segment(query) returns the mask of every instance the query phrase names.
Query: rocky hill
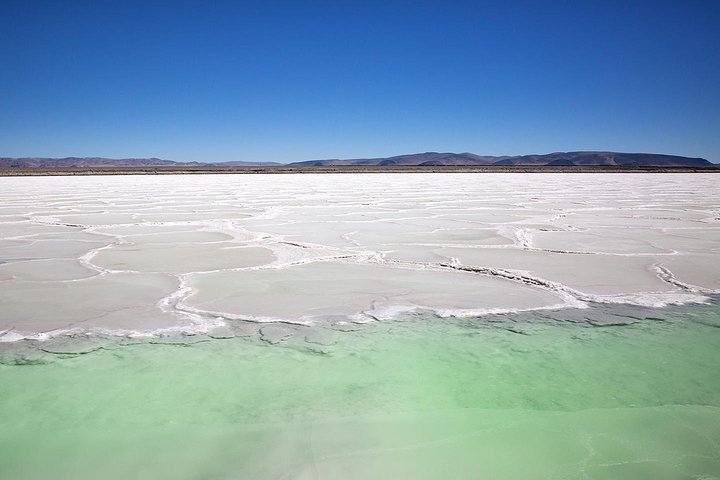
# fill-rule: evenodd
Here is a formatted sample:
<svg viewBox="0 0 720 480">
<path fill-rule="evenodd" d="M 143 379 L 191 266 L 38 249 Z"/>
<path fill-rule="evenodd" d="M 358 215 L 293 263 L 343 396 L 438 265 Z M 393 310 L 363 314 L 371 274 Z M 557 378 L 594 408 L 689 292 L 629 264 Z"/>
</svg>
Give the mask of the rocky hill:
<svg viewBox="0 0 720 480">
<path fill-rule="evenodd" d="M 430 152 L 381 158 L 337 160 L 337 159 L 297 162 L 290 165 L 313 166 L 370 165 L 390 165 L 394 166 L 409 165 L 417 166 L 424 165 L 432 166 L 447 165 L 487 165 L 510 166 L 612 166 L 685 167 L 712 166 L 713 164 L 706 159 L 660 154 L 636 153 L 601 152 L 580 151 L 582 152 L 558 152 L 540 155 L 508 156 L 481 156 L 470 153 L 444 153 Z"/>
</svg>

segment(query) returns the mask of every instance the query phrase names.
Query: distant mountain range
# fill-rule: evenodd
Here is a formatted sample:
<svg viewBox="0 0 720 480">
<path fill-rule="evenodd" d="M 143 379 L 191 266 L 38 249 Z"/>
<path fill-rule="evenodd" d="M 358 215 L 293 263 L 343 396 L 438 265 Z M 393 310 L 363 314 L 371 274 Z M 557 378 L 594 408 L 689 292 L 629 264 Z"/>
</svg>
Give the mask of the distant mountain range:
<svg viewBox="0 0 720 480">
<path fill-rule="evenodd" d="M 671 155 L 638 153 L 598 152 L 580 151 L 582 152 L 559 152 L 541 155 L 507 156 L 481 156 L 470 153 L 444 153 L 430 152 L 381 158 L 338 160 L 320 160 L 301 162 L 297 162 L 291 165 L 320 166 L 365 165 L 396 166 L 408 165 L 417 166 L 470 165 L 488 166 L 492 165 L 501 166 L 631 166 L 668 167 L 672 166 L 693 167 L 715 165 L 705 159 Z"/>
<path fill-rule="evenodd" d="M 287 164 L 272 162 L 243 162 L 239 161 L 215 163 L 191 162 L 179 162 L 154 158 L 113 159 L 98 157 L 32 158 L 0 158 L 0 168 L 40 168 L 117 167 L 190 166 L 194 167 L 209 166 L 308 166 L 444 166 L 616 166 L 639 167 L 699 167 L 716 166 L 705 159 L 659 154 L 578 151 L 580 152 L 561 152 L 539 155 L 507 156 L 482 156 L 470 153 L 444 153 L 430 152 L 379 158 L 314 160 Z"/>
<path fill-rule="evenodd" d="M 281 165 L 281 163 L 269 162 L 245 162 L 239 161 L 215 163 L 193 162 L 180 162 L 155 158 L 137 158 L 115 159 L 100 157 L 74 157 L 56 158 L 26 157 L 20 158 L 0 157 L 0 168 L 81 168 L 104 167 L 134 167 L 173 166 L 184 167 L 221 166 L 225 167 L 234 166 L 258 166 Z"/>
</svg>

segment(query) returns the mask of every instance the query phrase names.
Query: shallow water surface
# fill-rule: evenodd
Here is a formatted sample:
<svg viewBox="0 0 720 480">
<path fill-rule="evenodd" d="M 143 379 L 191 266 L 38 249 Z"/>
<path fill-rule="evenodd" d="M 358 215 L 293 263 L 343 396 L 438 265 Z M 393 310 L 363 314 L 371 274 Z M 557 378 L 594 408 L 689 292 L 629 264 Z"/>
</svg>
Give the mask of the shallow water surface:
<svg viewBox="0 0 720 480">
<path fill-rule="evenodd" d="M 720 307 L 715 304 L 629 311 L 597 308 L 458 319 L 421 315 L 340 330 L 299 327 L 275 337 L 246 330 L 247 335 L 224 339 L 193 336 L 111 341 L 85 354 L 40 354 L 35 343 L 4 352 L 0 369 L 0 478 L 44 479 L 145 478 L 149 479 L 350 478 L 650 479 L 720 478 L 720 377 L 717 373 L 717 353 L 720 349 Z"/>
</svg>

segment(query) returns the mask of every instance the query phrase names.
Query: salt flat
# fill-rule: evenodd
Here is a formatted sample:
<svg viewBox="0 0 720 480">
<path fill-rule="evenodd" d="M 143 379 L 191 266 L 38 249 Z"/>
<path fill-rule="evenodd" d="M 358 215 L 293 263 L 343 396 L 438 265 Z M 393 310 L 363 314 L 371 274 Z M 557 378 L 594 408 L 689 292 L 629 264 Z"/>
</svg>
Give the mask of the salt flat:
<svg viewBox="0 0 720 480">
<path fill-rule="evenodd" d="M 45 479 L 111 479 L 286 478 L 347 479 L 530 478 L 715 478 L 720 470 L 720 381 L 716 368 L 720 339 L 720 208 L 714 174 L 345 174 L 321 175 L 0 178 L 0 478 Z"/>
<path fill-rule="evenodd" d="M 591 303 L 630 303 L 655 306 L 706 301 L 706 294 L 720 293 L 720 190 L 713 174 L 464 174 L 212 175 L 0 178 L 0 341 L 47 337 L 70 331 L 141 334 L 168 329 L 206 331 L 236 320 L 318 324 L 380 321 L 399 312 L 425 311 L 444 316 L 473 316 L 493 312 L 587 306 Z"/>
</svg>

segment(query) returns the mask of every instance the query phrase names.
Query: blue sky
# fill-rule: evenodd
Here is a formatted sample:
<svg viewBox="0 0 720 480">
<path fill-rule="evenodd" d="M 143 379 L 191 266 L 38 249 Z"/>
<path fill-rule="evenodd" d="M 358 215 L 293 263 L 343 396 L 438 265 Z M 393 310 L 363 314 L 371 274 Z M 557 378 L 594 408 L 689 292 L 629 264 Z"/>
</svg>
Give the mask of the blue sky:
<svg viewBox="0 0 720 480">
<path fill-rule="evenodd" d="M 720 159 L 720 1 L 596 2 L 592 1 L 414 2 L 282 2 L 269 0 L 254 2 L 0 1 L 0 156 L 56 156 L 158 157 L 184 161 L 283 161 L 381 156 L 427 151 L 468 151 L 480 154 L 521 154 L 576 150 L 605 150 L 666 153 Z"/>
</svg>

